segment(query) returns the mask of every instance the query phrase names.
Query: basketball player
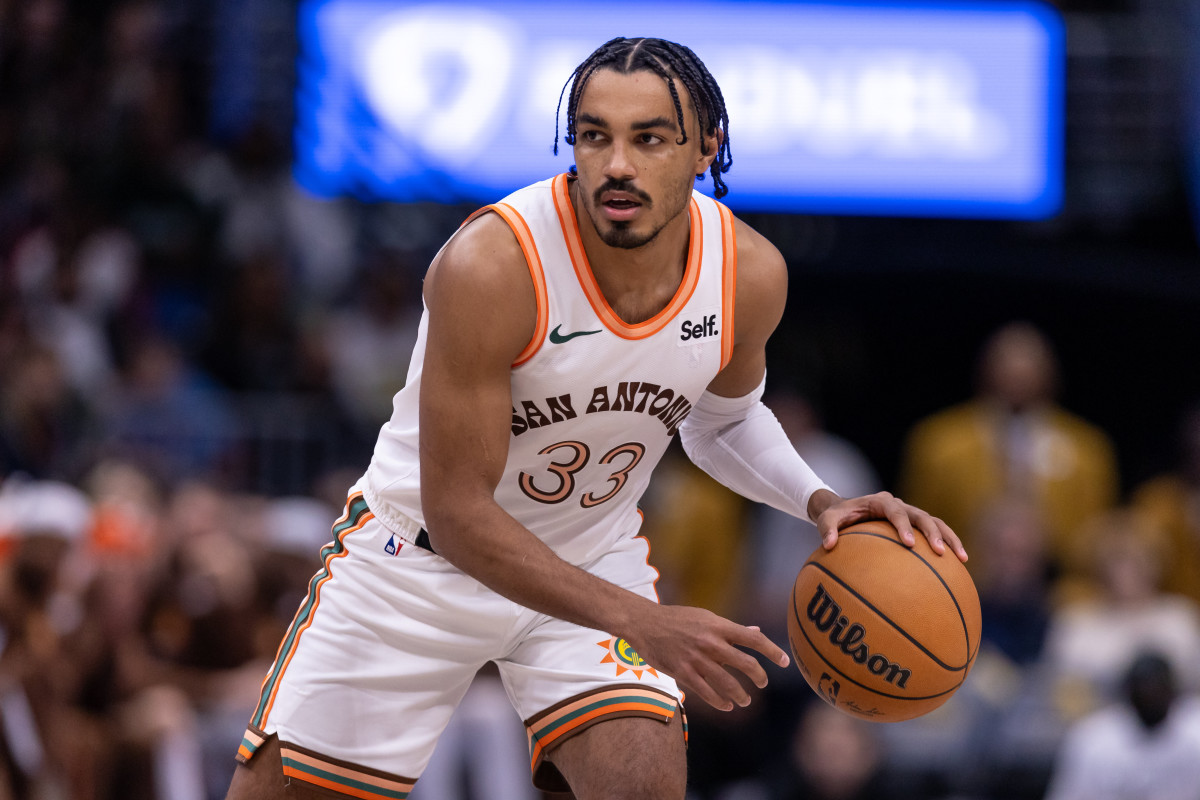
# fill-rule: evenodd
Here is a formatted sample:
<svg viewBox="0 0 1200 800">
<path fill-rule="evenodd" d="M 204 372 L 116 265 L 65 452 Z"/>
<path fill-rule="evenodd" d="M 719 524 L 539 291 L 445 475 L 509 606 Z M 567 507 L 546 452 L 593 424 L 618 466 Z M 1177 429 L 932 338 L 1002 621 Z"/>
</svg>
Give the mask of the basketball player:
<svg viewBox="0 0 1200 800">
<path fill-rule="evenodd" d="M 711 174 L 719 198 L 730 162 L 726 115 L 720 89 L 688 48 L 658 39 L 613 39 L 574 71 L 566 108 L 565 141 L 575 147 L 573 171 L 519 191 L 471 217 L 434 258 L 424 285 L 425 309 L 406 387 L 399 393 L 365 475 L 354 488 L 308 593 L 262 687 L 228 797 L 232 800 L 320 797 L 405 798 L 431 756 L 436 740 L 479 667 L 493 660 L 528 733 L 534 784 L 578 797 L 683 798 L 686 778 L 683 691 L 724 711 L 750 702 L 737 672 L 761 688 L 768 676 L 752 650 L 782 668 L 788 656 L 761 633 L 698 608 L 658 605 L 637 501 L 676 430 L 693 460 L 735 491 L 816 522 L 828 547 L 841 527 L 869 518 L 890 519 L 910 544 L 917 528 L 938 552 L 966 557 L 955 534 L 937 519 L 885 493 L 844 501 L 828 489 L 795 453 L 777 422 L 759 400 L 765 383 L 765 343 L 783 314 L 787 270 L 778 250 L 713 200 L 692 191 L 695 177 Z"/>
</svg>

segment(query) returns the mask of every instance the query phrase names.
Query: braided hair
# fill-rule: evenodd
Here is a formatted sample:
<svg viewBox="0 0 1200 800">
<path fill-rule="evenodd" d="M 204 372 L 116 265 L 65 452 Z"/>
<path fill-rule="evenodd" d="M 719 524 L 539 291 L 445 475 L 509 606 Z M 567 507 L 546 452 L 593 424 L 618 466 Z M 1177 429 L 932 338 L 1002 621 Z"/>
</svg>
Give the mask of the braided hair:
<svg viewBox="0 0 1200 800">
<path fill-rule="evenodd" d="M 681 145 L 687 142 L 682 103 L 672 77 L 677 79 L 685 87 L 693 102 L 703 137 L 714 136 L 720 128 L 717 153 L 710 168 L 714 184 L 714 197 L 722 198 L 729 190 L 720 176 L 732 166 L 728 129 L 728 115 L 720 88 L 701 60 L 687 46 L 656 38 L 628 38 L 619 37 L 610 40 L 596 50 L 574 70 L 560 93 L 556 122 L 554 153 L 558 154 L 558 126 L 563 96 L 570 85 L 563 141 L 570 146 L 576 143 L 576 114 L 583 91 L 592 75 L 599 69 L 611 69 L 621 74 L 628 74 L 641 70 L 648 70 L 660 76 L 667 84 L 674 104 L 681 133 L 677 143 Z M 702 137 L 701 152 L 707 154 L 707 139 Z"/>
</svg>

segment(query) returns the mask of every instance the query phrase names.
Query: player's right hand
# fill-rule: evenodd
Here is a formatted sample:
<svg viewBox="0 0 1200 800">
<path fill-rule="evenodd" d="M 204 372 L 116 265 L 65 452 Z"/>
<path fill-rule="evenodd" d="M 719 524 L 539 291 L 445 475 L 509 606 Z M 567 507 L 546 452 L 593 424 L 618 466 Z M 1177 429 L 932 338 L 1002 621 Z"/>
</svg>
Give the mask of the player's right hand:
<svg viewBox="0 0 1200 800">
<path fill-rule="evenodd" d="M 769 679 L 760 661 L 747 650 L 756 651 L 781 667 L 789 666 L 789 656 L 756 628 L 743 626 L 704 609 L 692 607 L 660 605 L 636 626 L 636 630 L 623 634 L 644 660 L 672 677 L 690 694 L 697 696 L 718 710 L 731 711 L 736 706 L 747 706 L 752 698 L 734 672 L 743 673 L 756 687 L 765 688 Z"/>
</svg>

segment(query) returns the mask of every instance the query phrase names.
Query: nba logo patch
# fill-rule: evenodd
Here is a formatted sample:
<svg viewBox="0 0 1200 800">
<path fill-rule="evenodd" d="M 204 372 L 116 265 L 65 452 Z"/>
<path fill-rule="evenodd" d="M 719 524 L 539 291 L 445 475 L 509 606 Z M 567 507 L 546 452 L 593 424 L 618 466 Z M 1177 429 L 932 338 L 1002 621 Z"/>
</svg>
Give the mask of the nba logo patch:
<svg viewBox="0 0 1200 800">
<path fill-rule="evenodd" d="M 388 554 L 393 556 L 397 554 L 398 550 L 394 535 L 390 535 L 388 543 L 384 546 L 384 551 Z"/>
</svg>

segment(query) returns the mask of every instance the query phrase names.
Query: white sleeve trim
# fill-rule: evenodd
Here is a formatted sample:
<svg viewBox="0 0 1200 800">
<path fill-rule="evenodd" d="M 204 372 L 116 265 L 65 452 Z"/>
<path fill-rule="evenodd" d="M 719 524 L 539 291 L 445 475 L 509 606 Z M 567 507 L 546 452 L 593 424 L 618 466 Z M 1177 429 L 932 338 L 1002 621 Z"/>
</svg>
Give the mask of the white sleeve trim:
<svg viewBox="0 0 1200 800">
<path fill-rule="evenodd" d="M 765 388 L 765 377 L 755 390 L 741 397 L 727 398 L 705 391 L 680 427 L 681 442 L 691 461 L 719 482 L 749 499 L 766 504 L 802 519 L 808 519 L 808 501 L 817 490 L 829 488 L 800 457 L 772 412 L 761 401 Z"/>
</svg>

